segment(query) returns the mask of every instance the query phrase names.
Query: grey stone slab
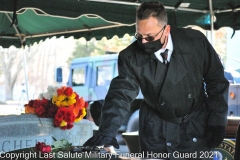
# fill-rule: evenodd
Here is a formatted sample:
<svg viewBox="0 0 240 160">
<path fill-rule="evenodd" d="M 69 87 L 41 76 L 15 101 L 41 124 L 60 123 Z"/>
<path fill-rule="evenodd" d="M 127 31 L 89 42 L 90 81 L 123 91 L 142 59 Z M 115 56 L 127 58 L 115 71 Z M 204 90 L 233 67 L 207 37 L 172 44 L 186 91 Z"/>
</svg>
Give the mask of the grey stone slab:
<svg viewBox="0 0 240 160">
<path fill-rule="evenodd" d="M 6 152 L 11 151 L 18 149 L 26 148 L 35 146 L 36 142 L 44 142 L 51 145 L 53 141 L 52 137 L 54 137 L 58 140 L 64 138 L 68 140 L 74 146 L 80 146 L 88 139 L 93 135 L 93 123 L 85 119 L 77 123 L 74 123 L 74 127 L 69 130 L 63 130 L 57 127 L 53 126 L 53 118 L 40 118 L 33 114 L 22 114 L 20 115 L 16 115 L 0 116 L 0 152 L 2 151 Z"/>
</svg>

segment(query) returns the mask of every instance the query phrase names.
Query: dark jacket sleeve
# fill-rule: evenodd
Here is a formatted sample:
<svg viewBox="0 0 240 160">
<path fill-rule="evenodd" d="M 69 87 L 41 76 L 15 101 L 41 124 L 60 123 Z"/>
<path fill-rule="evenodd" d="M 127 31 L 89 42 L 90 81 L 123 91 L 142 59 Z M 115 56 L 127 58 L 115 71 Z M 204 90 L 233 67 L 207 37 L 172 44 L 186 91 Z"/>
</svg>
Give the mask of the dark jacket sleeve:
<svg viewBox="0 0 240 160">
<path fill-rule="evenodd" d="M 239 124 L 237 132 L 236 142 L 235 149 L 234 160 L 239 160 L 240 158 L 240 124 Z"/>
<path fill-rule="evenodd" d="M 206 85 L 207 100 L 208 108 L 210 113 L 208 123 L 208 125 L 226 126 L 227 124 L 228 101 L 228 93 L 229 83 L 227 79 L 226 78 L 225 79 L 223 66 L 216 52 L 208 41 L 204 35 L 205 54 L 204 57 L 204 81 Z"/>
<path fill-rule="evenodd" d="M 124 117 L 129 111 L 131 103 L 137 96 L 139 92 L 139 85 L 135 78 L 134 74 L 131 70 L 131 68 L 129 60 L 126 51 L 124 52 L 126 53 L 120 53 L 118 59 L 118 69 L 119 75 L 112 80 L 110 86 L 109 90 L 106 96 L 104 105 L 102 111 L 102 115 L 101 122 L 99 130 L 100 132 L 111 136 L 115 136 L 117 132 L 123 121 Z"/>
</svg>

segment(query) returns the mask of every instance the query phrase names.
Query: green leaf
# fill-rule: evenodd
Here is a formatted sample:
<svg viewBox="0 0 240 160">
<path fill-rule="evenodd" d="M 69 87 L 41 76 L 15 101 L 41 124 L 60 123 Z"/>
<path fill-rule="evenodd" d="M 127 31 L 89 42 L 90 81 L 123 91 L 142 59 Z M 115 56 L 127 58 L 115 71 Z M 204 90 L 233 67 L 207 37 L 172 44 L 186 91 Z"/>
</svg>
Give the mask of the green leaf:
<svg viewBox="0 0 240 160">
<path fill-rule="evenodd" d="M 56 140 L 53 136 L 54 140 L 52 147 L 53 148 L 56 150 L 62 150 L 69 149 L 72 145 L 72 143 L 69 143 L 68 140 L 64 139 L 58 140 Z"/>
<path fill-rule="evenodd" d="M 63 145 L 62 141 L 55 141 L 53 144 L 54 147 L 57 148 L 63 148 L 64 147 L 64 143 Z"/>
<path fill-rule="evenodd" d="M 63 145 L 68 145 L 70 143 L 65 139 L 60 140 L 62 141 Z"/>
<path fill-rule="evenodd" d="M 58 140 L 54 137 L 52 137 L 54 141 L 56 141 Z"/>
</svg>

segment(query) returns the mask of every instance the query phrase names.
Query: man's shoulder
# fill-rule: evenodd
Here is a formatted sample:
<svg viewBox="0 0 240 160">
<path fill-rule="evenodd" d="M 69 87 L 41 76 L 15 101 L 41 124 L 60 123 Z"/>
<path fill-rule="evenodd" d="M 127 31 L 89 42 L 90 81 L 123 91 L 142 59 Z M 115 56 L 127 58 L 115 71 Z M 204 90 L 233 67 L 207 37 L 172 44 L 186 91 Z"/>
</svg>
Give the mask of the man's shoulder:
<svg viewBox="0 0 240 160">
<path fill-rule="evenodd" d="M 205 37 L 203 33 L 200 31 L 195 29 L 189 28 L 179 28 L 171 27 L 171 35 L 174 34 L 172 35 L 182 36 L 195 37 L 195 38 L 199 37 L 200 38 Z"/>
<path fill-rule="evenodd" d="M 194 29 L 188 28 L 177 28 L 171 27 L 171 36 L 173 41 L 173 45 L 174 43 L 176 48 L 177 47 L 176 44 L 180 44 L 179 47 L 182 50 L 186 50 L 190 51 L 192 50 L 191 48 L 195 46 L 203 47 L 205 47 L 201 45 L 208 41 L 205 35 L 200 31 Z M 182 49 L 185 47 L 187 49 Z"/>
<path fill-rule="evenodd" d="M 119 56 L 123 58 L 128 58 L 134 56 L 136 52 L 135 51 L 139 49 L 137 42 L 138 41 L 135 41 L 132 43 L 124 49 L 119 53 Z"/>
</svg>

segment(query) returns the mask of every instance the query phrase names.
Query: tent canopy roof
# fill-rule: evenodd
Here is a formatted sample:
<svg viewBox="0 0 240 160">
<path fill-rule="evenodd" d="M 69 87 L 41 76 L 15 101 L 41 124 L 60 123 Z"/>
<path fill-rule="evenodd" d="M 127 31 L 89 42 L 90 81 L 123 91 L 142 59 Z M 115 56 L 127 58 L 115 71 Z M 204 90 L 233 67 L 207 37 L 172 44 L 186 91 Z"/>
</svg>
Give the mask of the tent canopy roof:
<svg viewBox="0 0 240 160">
<path fill-rule="evenodd" d="M 0 46 L 7 47 L 14 45 L 18 47 L 23 43 L 28 45 L 53 36 L 61 37 L 60 36 L 79 38 L 84 37 L 88 40 L 94 37 L 97 39 L 101 39 L 103 37 L 111 38 L 115 35 L 121 37 L 126 33 L 133 35 L 135 32 L 135 12 L 140 3 L 149 0 L 140 0 L 136 2 L 135 0 L 56 0 L 30 0 L 1 0 L 0 11 Z M 185 27 L 189 25 L 196 25 L 204 29 L 210 30 L 211 28 L 210 21 L 212 13 L 215 17 L 213 28 L 218 29 L 222 27 L 230 27 L 236 30 L 240 30 L 240 0 L 178 0 L 161 0 L 165 7 L 168 14 L 169 24 L 176 27 Z M 17 16 L 15 20 L 14 10 Z M 12 21 L 14 21 L 13 25 L 11 27 Z"/>
</svg>

